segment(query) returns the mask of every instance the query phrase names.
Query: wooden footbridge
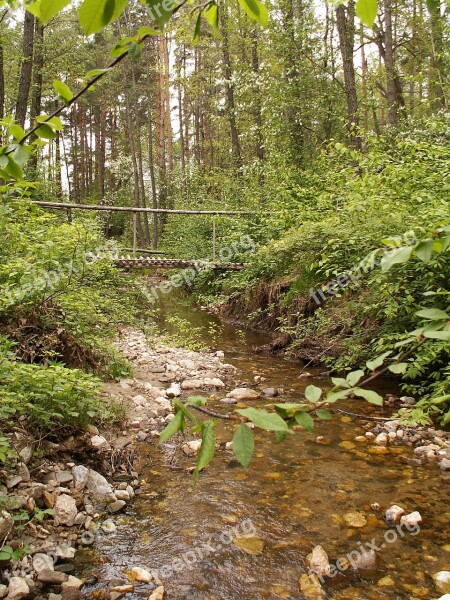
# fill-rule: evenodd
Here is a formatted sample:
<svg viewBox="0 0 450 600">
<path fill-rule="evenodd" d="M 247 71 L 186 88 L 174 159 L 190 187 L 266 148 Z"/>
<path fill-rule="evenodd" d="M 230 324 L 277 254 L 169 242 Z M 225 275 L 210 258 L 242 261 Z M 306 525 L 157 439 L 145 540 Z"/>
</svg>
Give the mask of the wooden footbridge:
<svg viewBox="0 0 450 600">
<path fill-rule="evenodd" d="M 208 269 L 218 271 L 241 270 L 245 268 L 245 264 L 232 262 L 219 262 L 215 259 L 217 254 L 216 217 L 223 215 L 229 216 L 256 215 L 252 212 L 219 210 L 202 210 L 168 209 L 98 205 L 79 204 L 59 202 L 30 201 L 34 204 L 47 208 L 66 211 L 70 222 L 72 221 L 72 210 L 86 210 L 133 213 L 133 247 L 122 249 L 132 253 L 115 259 L 114 262 L 117 267 L 127 270 L 136 269 L 184 269 L 193 268 L 197 270 Z M 212 217 L 213 230 L 212 235 L 212 260 L 192 260 L 173 258 L 152 258 L 138 255 L 144 254 L 153 255 L 160 255 L 166 253 L 155 249 L 141 249 L 137 247 L 137 222 L 139 213 L 171 214 L 184 215 L 207 215 Z"/>
</svg>

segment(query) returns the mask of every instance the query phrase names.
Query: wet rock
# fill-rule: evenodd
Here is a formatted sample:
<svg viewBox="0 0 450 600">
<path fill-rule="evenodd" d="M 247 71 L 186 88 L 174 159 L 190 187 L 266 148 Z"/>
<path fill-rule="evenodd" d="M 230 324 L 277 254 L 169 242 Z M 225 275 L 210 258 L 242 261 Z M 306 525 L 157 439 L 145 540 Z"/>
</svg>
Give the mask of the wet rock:
<svg viewBox="0 0 450 600">
<path fill-rule="evenodd" d="M 275 388 L 264 388 L 262 391 L 263 395 L 266 397 L 277 397 L 278 395 L 278 390 Z"/>
<path fill-rule="evenodd" d="M 400 523 L 401 517 L 405 514 L 405 510 L 397 505 L 393 505 L 386 511 L 385 515 L 385 519 L 386 523 L 390 526 Z"/>
<path fill-rule="evenodd" d="M 2 511 L 0 518 L 0 543 L 3 542 L 10 533 L 12 531 L 14 523 L 12 515 L 6 511 Z"/>
<path fill-rule="evenodd" d="M 67 494 L 62 494 L 57 497 L 55 505 L 56 517 L 57 521 L 61 524 L 69 526 L 73 526 L 76 517 L 78 513 L 75 499 Z"/>
<path fill-rule="evenodd" d="M 30 593 L 30 589 L 27 583 L 24 578 L 20 577 L 11 577 L 9 581 L 8 592 L 7 600 L 20 600 L 26 597 Z"/>
<path fill-rule="evenodd" d="M 358 556 L 351 560 L 352 568 L 358 571 L 374 571 L 377 566 L 377 554 L 373 551 L 365 551 L 361 552 L 358 552 Z"/>
<path fill-rule="evenodd" d="M 151 593 L 148 599 L 149 600 L 165 600 L 166 596 L 165 590 L 163 586 L 159 586 Z"/>
<path fill-rule="evenodd" d="M 402 516 L 400 520 L 401 525 L 405 525 L 408 527 L 415 527 L 421 524 L 423 519 L 422 518 L 422 517 L 418 511 L 415 511 L 407 515 Z"/>
<path fill-rule="evenodd" d="M 231 398 L 235 399 L 239 401 L 250 400 L 257 400 L 260 396 L 259 392 L 256 391 L 249 388 L 236 388 L 227 394 L 227 398 Z"/>
<path fill-rule="evenodd" d="M 328 556 L 326 552 L 321 545 L 315 546 L 310 555 L 308 555 L 307 559 L 309 563 L 309 567 L 312 572 L 319 576 L 324 576 L 330 574 L 330 565 Z"/>
<path fill-rule="evenodd" d="M 182 449 L 183 453 L 188 456 L 193 456 L 197 454 L 200 449 L 202 443 L 201 440 L 193 440 L 183 444 Z"/>
<path fill-rule="evenodd" d="M 34 571 L 38 574 L 43 571 L 50 570 L 50 571 L 54 570 L 54 562 L 51 556 L 43 553 L 38 553 L 33 556 L 32 563 Z"/>
<path fill-rule="evenodd" d="M 265 546 L 264 541 L 260 539 L 253 536 L 244 536 L 236 538 L 232 540 L 234 545 L 246 553 L 251 555 L 258 556 L 262 554 Z"/>
<path fill-rule="evenodd" d="M 364 514 L 356 512 L 350 512 L 343 517 L 346 524 L 350 527 L 355 528 L 359 528 L 363 527 L 367 524 L 367 520 Z"/>
<path fill-rule="evenodd" d="M 127 503 L 123 500 L 117 500 L 108 505 L 108 510 L 110 513 L 114 513 L 118 512 L 124 508 L 125 508 L 126 504 Z"/>
<path fill-rule="evenodd" d="M 145 583 L 150 583 L 153 578 L 151 573 L 147 570 L 143 568 L 139 567 L 132 567 L 132 568 L 125 571 L 125 572 L 131 581 L 135 581 Z"/>
<path fill-rule="evenodd" d="M 69 576 L 62 572 L 51 570 L 42 570 L 37 576 L 37 580 L 43 583 L 49 584 L 60 585 L 68 580 Z"/>
<path fill-rule="evenodd" d="M 325 600 L 326 596 L 325 592 L 321 586 L 318 580 L 314 578 L 310 578 L 305 572 L 299 579 L 299 590 L 306 600 Z"/>
<path fill-rule="evenodd" d="M 439 593 L 446 594 L 450 594 L 450 571 L 441 571 L 432 575 L 436 588 Z"/>
<path fill-rule="evenodd" d="M 101 524 L 101 528 L 104 533 L 111 534 L 116 532 L 117 528 L 113 521 L 109 520 L 106 521 Z"/>
<path fill-rule="evenodd" d="M 441 460 L 440 460 L 438 464 L 440 469 L 444 471 L 449 471 L 450 469 L 450 459 L 444 458 Z"/>
<path fill-rule="evenodd" d="M 382 587 L 394 587 L 395 585 L 395 581 L 389 576 L 387 576 L 382 578 L 377 582 L 377 586 Z"/>
</svg>

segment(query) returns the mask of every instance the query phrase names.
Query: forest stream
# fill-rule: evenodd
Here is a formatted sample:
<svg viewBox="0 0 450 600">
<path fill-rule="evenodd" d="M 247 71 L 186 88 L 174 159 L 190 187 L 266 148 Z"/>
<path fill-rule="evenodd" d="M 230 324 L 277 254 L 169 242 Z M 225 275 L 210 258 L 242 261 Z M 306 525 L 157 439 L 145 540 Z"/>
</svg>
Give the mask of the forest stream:
<svg viewBox="0 0 450 600">
<path fill-rule="evenodd" d="M 222 450 L 202 474 L 196 488 L 186 468 L 193 463 L 191 458 L 174 459 L 173 443 L 157 448 L 156 443 L 141 445 L 141 492 L 126 514 L 116 518 L 117 531 L 113 535 L 101 534 L 96 546 L 79 551 L 77 562 L 78 575 L 88 580 L 85 593 L 100 598 L 105 587 L 126 583 L 125 570 L 138 566 L 157 572 L 170 600 L 250 600 L 286 598 L 322 598 L 313 592 L 299 591 L 299 579 L 308 570 L 306 556 L 320 543 L 332 562 L 370 543 L 377 545 L 376 562 L 368 571 L 347 570 L 332 577 L 326 577 L 323 586 L 328 598 L 345 600 L 424 599 L 438 597 L 431 575 L 450 566 L 450 541 L 446 527 L 450 515 L 445 492 L 449 474 L 440 471 L 435 462 L 419 466 L 407 463 L 414 453 L 409 446 L 378 447 L 362 438 L 366 431 L 362 420 L 337 413 L 332 420 L 319 422 L 313 434 L 298 432 L 279 444 L 272 433 L 257 431 L 254 459 L 247 470 L 240 467 L 230 451 Z M 307 369 L 311 376 L 301 379 L 299 363 L 254 352 L 254 347 L 267 342 L 267 336 L 234 328 L 202 310 L 191 308 L 187 301 L 174 303 L 170 298 L 160 306 L 160 326 L 162 331 L 175 327 L 165 320 L 174 315 L 188 321 L 200 331 L 209 346 L 213 330 L 215 347 L 225 352 L 226 360 L 238 368 L 237 379 L 253 384 L 255 375 L 266 378 L 264 385 L 280 389 L 280 400 L 297 401 L 305 387 L 313 382 L 324 387 L 328 378 L 319 370 Z M 390 530 L 383 518 L 387 508 L 396 503 L 408 512 L 419 511 L 424 519 L 419 531 Z M 359 400 L 338 405 L 341 409 L 380 416 L 380 410 Z M 148 598 L 148 585 L 138 584 L 125 598 Z M 231 430 L 221 422 L 218 438 L 224 442 L 231 439 Z M 223 413 L 229 408 L 218 402 L 220 395 L 207 406 Z M 383 382 L 382 392 L 393 391 L 391 382 Z M 251 405 L 262 406 L 261 399 Z"/>
</svg>

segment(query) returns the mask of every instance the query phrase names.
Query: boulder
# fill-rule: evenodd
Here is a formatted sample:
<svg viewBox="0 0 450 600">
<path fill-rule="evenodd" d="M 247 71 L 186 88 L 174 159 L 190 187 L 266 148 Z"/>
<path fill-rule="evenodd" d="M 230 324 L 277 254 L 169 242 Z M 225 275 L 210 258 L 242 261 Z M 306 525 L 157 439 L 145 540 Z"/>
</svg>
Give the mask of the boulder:
<svg viewBox="0 0 450 600">
<path fill-rule="evenodd" d="M 69 526 L 73 526 L 78 512 L 75 499 L 67 494 L 62 494 L 57 497 L 55 505 L 56 517 L 59 523 L 65 525 Z"/>
<path fill-rule="evenodd" d="M 86 481 L 85 488 L 91 500 L 95 503 L 100 505 L 115 501 L 115 497 L 112 486 L 108 482 L 102 475 L 93 469 L 89 469 Z"/>
<path fill-rule="evenodd" d="M 28 585 L 24 578 L 20 577 L 11 577 L 9 581 L 7 600 L 19 600 L 26 597 L 31 592 Z"/>
<path fill-rule="evenodd" d="M 227 394 L 227 398 L 233 398 L 239 401 L 248 400 L 255 400 L 259 398 L 261 394 L 255 390 L 248 388 L 236 388 Z"/>
<path fill-rule="evenodd" d="M 12 515 L 6 511 L 2 511 L 0 515 L 0 543 L 3 542 L 12 530 L 14 523 Z"/>
<path fill-rule="evenodd" d="M 400 519 L 405 512 L 405 510 L 397 505 L 393 505 L 385 512 L 385 519 L 386 523 L 390 526 L 400 523 Z"/>
<path fill-rule="evenodd" d="M 330 572 L 330 565 L 328 556 L 326 552 L 321 545 L 315 546 L 310 555 L 308 555 L 307 559 L 309 563 L 309 567 L 312 572 L 319 576 L 327 576 Z"/>
</svg>

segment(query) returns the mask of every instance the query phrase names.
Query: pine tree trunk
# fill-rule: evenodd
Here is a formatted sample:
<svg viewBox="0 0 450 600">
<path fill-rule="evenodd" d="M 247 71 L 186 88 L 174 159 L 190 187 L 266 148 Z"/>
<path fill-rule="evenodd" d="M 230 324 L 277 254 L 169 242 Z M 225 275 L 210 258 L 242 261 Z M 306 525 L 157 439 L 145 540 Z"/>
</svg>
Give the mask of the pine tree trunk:
<svg viewBox="0 0 450 600">
<path fill-rule="evenodd" d="M 35 18 L 30 12 L 26 11 L 24 20 L 21 69 L 16 106 L 16 122 L 24 128 L 26 119 L 32 76 L 32 67 L 35 25 Z"/>
</svg>

